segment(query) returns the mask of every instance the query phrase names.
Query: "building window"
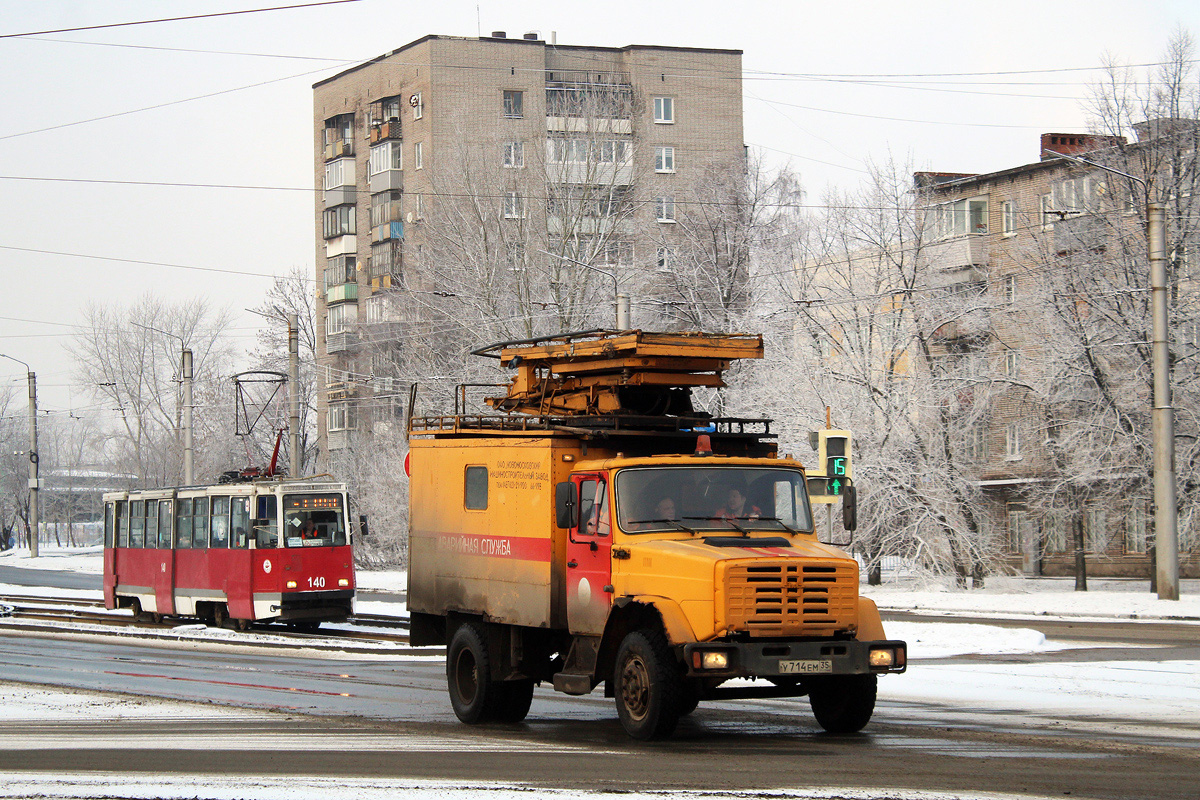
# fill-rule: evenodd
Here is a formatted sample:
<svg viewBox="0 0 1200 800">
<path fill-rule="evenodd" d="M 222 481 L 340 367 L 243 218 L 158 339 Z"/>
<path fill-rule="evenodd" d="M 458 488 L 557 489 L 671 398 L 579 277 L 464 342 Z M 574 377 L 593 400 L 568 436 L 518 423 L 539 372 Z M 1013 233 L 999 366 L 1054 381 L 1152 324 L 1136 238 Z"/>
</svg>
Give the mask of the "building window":
<svg viewBox="0 0 1200 800">
<path fill-rule="evenodd" d="M 413 118 L 416 120 L 422 119 L 424 110 L 422 93 L 416 93 L 411 96 L 409 101 L 413 111 Z"/>
<path fill-rule="evenodd" d="M 399 95 L 382 98 L 371 105 L 369 109 L 370 125 L 375 126 L 380 125 L 385 122 L 399 121 L 401 108 L 401 99 Z"/>
<path fill-rule="evenodd" d="M 425 217 L 425 207 L 423 194 L 414 194 L 414 216 L 415 220 L 423 220 Z"/>
<path fill-rule="evenodd" d="M 664 196 L 656 198 L 656 219 L 660 222 L 675 222 L 675 213 L 674 200 L 673 196 Z"/>
<path fill-rule="evenodd" d="M 464 491 L 464 507 L 469 510 L 486 510 L 488 506 L 488 471 L 486 466 L 467 466 L 465 470 Z"/>
<path fill-rule="evenodd" d="M 389 275 L 393 276 L 393 286 L 397 285 L 394 280 L 401 275 L 402 257 L 401 243 L 399 239 L 391 239 L 385 241 L 373 243 L 371 247 L 370 268 L 370 276 L 374 278 Z"/>
<path fill-rule="evenodd" d="M 599 159 L 601 163 L 612 164 L 624 164 L 630 157 L 631 153 L 630 142 L 623 140 L 604 140 L 599 143 Z"/>
<path fill-rule="evenodd" d="M 1017 224 L 1015 203 L 1010 200 L 1002 202 L 1002 234 L 1005 236 L 1013 236 L 1016 232 Z"/>
<path fill-rule="evenodd" d="M 1007 349 L 1005 352 L 1004 371 L 1005 377 L 1014 380 L 1019 377 L 1019 351 L 1012 349 Z"/>
<path fill-rule="evenodd" d="M 1148 551 L 1149 524 L 1148 501 L 1143 498 L 1134 498 L 1131 502 L 1127 515 L 1126 522 L 1125 550 L 1129 553 L 1144 553 Z"/>
<path fill-rule="evenodd" d="M 354 406 L 348 403 L 337 403 L 329 406 L 327 418 L 328 420 L 328 429 L 332 431 L 353 430 L 356 426 L 356 415 Z"/>
<path fill-rule="evenodd" d="M 525 207 L 523 199 L 517 192 L 513 191 L 505 192 L 503 207 L 503 216 L 507 219 L 519 219 L 525 216 Z"/>
<path fill-rule="evenodd" d="M 1103 553 L 1107 552 L 1110 535 L 1107 526 L 1107 517 L 1106 508 L 1098 503 L 1091 503 L 1086 507 L 1084 519 L 1085 533 L 1085 544 L 1088 551 L 1094 553 Z"/>
<path fill-rule="evenodd" d="M 391 170 L 403 170 L 403 152 L 402 143 L 398 141 L 387 141 L 370 148 L 369 158 L 369 175 L 373 176 Z"/>
<path fill-rule="evenodd" d="M 354 114 L 350 113 L 333 116 L 325 121 L 324 136 L 324 143 L 327 149 L 342 142 L 349 142 L 353 139 L 354 121 Z"/>
<path fill-rule="evenodd" d="M 1015 303 L 1017 288 L 1017 275 L 1006 275 L 1003 279 L 1003 302 L 1007 305 L 1011 305 Z"/>
<path fill-rule="evenodd" d="M 986 460 L 987 455 L 986 438 L 986 427 L 982 424 L 976 424 L 967 428 L 965 435 L 965 454 L 968 461 L 977 462 Z"/>
<path fill-rule="evenodd" d="M 324 271 L 324 282 L 326 290 L 334 286 L 355 282 L 356 278 L 356 256 L 343 255 L 327 259 L 327 265 Z"/>
<path fill-rule="evenodd" d="M 503 144 L 503 166 L 507 168 L 524 168 L 524 149 L 522 141 L 510 141 Z"/>
<path fill-rule="evenodd" d="M 1044 546 L 1047 553 L 1063 553 L 1068 551 L 1067 521 L 1064 513 L 1058 509 L 1050 512 L 1042 519 L 1044 539 Z"/>
<path fill-rule="evenodd" d="M 398 191 L 390 191 L 373 195 L 371 199 L 371 224 L 372 228 L 401 220 L 401 209 L 402 193 Z"/>
<path fill-rule="evenodd" d="M 633 243 L 629 241 L 618 240 L 605 242 L 602 255 L 606 264 L 622 266 L 632 266 L 634 254 Z"/>
<path fill-rule="evenodd" d="M 1005 433 L 1005 449 L 1006 459 L 1013 460 L 1017 460 L 1021 458 L 1021 454 L 1019 434 L 1019 426 L 1014 423 L 1006 426 Z"/>
<path fill-rule="evenodd" d="M 987 197 L 961 200 L 940 204 L 928 209 L 926 219 L 927 227 L 936 239 L 954 238 L 971 234 L 982 235 L 988 233 L 988 204 Z"/>
<path fill-rule="evenodd" d="M 416 142 L 414 145 L 414 155 L 413 157 L 414 169 L 418 170 L 423 169 L 423 142 Z"/>
<path fill-rule="evenodd" d="M 323 216 L 324 226 L 324 238 L 328 239 L 346 235 L 352 235 L 356 233 L 355 222 L 355 208 L 352 204 L 326 209 Z"/>
<path fill-rule="evenodd" d="M 1039 196 L 1039 205 L 1040 223 L 1042 230 L 1049 230 L 1053 228 L 1056 215 L 1054 211 L 1053 196 L 1050 194 L 1044 194 Z"/>
<path fill-rule="evenodd" d="M 662 246 L 657 247 L 656 263 L 658 268 L 663 269 L 674 268 L 676 261 L 676 249 L 672 247 Z"/>
<path fill-rule="evenodd" d="M 673 98 L 667 97 L 654 97 L 653 102 L 654 122 L 658 124 L 673 124 L 675 120 L 673 104 Z"/>
<path fill-rule="evenodd" d="M 327 338 L 347 333 L 352 325 L 357 321 L 357 303 L 340 303 L 326 307 L 326 332 Z"/>
<path fill-rule="evenodd" d="M 503 90 L 503 113 L 506 118 L 523 118 L 523 91 L 515 90 Z"/>
<path fill-rule="evenodd" d="M 1018 553 L 1022 552 L 1023 541 L 1032 533 L 1030 524 L 1031 520 L 1024 505 L 1010 503 L 1007 507 L 1007 541 L 1009 552 Z"/>
<path fill-rule="evenodd" d="M 655 148 L 655 171 L 658 173 L 671 173 L 675 172 L 675 148 L 672 146 L 663 146 Z"/>
<path fill-rule="evenodd" d="M 325 166 L 324 189 L 329 190 L 349 186 L 354 186 L 355 180 L 354 160 L 350 158 L 344 158 L 329 162 Z"/>
</svg>

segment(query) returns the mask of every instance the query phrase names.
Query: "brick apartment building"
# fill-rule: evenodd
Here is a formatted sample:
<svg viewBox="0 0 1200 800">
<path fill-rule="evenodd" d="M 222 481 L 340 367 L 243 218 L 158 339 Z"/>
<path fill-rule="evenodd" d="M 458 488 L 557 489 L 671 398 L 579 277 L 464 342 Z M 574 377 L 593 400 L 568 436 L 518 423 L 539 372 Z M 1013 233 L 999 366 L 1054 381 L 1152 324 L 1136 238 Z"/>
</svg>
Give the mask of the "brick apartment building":
<svg viewBox="0 0 1200 800">
<path fill-rule="evenodd" d="M 1140 259 L 1133 269 L 1145 270 L 1145 240 L 1137 231 L 1142 219 L 1129 192 L 1106 174 L 1051 155 L 1047 151 L 1098 158 L 1154 146 L 1152 131 L 1142 125 L 1139 141 L 1073 134 L 1046 134 L 1041 137 L 1039 161 L 986 174 L 918 173 L 914 178 L 927 212 L 925 252 L 931 288 L 958 303 L 958 312 L 932 335 L 941 380 L 955 380 L 962 389 L 950 413 L 964 419 L 963 457 L 973 464 L 986 504 L 991 530 L 1004 535 L 1010 564 L 1027 574 L 1070 575 L 1074 569 L 1076 524 L 1082 530 L 1089 575 L 1142 576 L 1149 574 L 1153 532 L 1152 493 L 1148 476 L 1112 470 L 1112 484 L 1136 486 L 1128 493 L 1081 490 L 1073 501 L 1046 498 L 1045 489 L 1054 483 L 1058 426 L 1071 421 L 1045 402 L 1054 378 L 1049 369 L 1047 271 L 1079 269 L 1079 265 L 1116 257 L 1112 243 L 1122 230 L 1130 243 L 1127 260 Z M 1184 576 L 1200 575 L 1200 544 L 1180 516 L 1180 565 Z M 1173 273 L 1175 292 L 1196 291 L 1183 270 Z M 1118 341 L 1111 352 L 1130 344 Z M 1177 351 L 1189 343 L 1176 340 Z"/>
<path fill-rule="evenodd" d="M 555 44 L 530 33 L 515 39 L 497 31 L 489 37 L 466 38 L 429 35 L 314 85 L 314 155 L 318 354 L 325 390 L 319 396 L 319 441 L 322 463 L 349 444 L 352 435 L 395 425 L 410 376 L 391 374 L 379 358 L 380 344 L 436 337 L 421 309 L 446 291 L 426 264 L 453 222 L 437 208 L 470 197 L 499 221 L 499 230 L 523 228 L 526 234 L 506 245 L 513 260 L 527 259 L 569 237 L 584 243 L 571 251 L 582 262 L 617 275 L 671 266 L 677 202 L 700 177 L 743 164 L 741 51 L 657 46 L 598 47 Z M 582 221 L 566 220 L 574 198 L 581 198 Z"/>
</svg>

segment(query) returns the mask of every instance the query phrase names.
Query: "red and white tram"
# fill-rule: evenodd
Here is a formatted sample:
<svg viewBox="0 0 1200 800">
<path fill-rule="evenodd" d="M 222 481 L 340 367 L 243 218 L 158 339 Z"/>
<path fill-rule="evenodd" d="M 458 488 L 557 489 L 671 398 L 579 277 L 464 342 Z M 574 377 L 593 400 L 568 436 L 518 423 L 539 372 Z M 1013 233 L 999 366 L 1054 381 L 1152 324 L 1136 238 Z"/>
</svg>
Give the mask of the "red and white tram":
<svg viewBox="0 0 1200 800">
<path fill-rule="evenodd" d="M 280 621 L 311 630 L 323 621 L 343 620 L 353 613 L 355 581 L 345 485 L 309 479 L 294 480 L 276 479 L 238 483 L 105 493 L 104 594 L 106 608 L 130 607 L 136 614 L 192 616 L 223 626 L 228 620 L 245 629 L 252 621 Z"/>
</svg>

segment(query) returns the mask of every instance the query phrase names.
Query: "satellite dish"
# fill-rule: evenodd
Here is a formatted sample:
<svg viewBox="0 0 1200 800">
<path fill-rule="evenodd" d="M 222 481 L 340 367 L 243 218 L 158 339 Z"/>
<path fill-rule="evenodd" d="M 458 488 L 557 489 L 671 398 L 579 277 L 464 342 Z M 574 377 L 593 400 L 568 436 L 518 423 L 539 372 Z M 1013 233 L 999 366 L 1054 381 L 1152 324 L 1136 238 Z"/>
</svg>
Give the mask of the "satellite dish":
<svg viewBox="0 0 1200 800">
<path fill-rule="evenodd" d="M 410 96 L 409 101 L 410 106 L 415 108 L 420 105 L 420 94 L 414 94 Z"/>
<path fill-rule="evenodd" d="M 406 221 L 411 224 L 414 219 L 414 215 L 411 211 L 407 213 L 406 217 Z"/>
</svg>

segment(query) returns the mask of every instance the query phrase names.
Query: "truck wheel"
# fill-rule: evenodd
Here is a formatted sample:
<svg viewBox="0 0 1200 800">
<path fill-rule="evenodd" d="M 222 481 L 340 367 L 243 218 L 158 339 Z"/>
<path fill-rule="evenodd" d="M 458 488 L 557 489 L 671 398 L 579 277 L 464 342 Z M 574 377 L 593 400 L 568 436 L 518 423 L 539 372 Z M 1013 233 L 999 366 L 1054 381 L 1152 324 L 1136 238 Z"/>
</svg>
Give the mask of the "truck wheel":
<svg viewBox="0 0 1200 800">
<path fill-rule="evenodd" d="M 476 623 L 467 623 L 458 628 L 452 638 L 447 654 L 447 682 L 452 705 L 459 720 L 467 724 L 475 724 L 487 721 L 492 714 L 497 696 L 504 692 L 497 692 L 498 685 L 490 680 L 490 661 L 483 629 Z"/>
<path fill-rule="evenodd" d="M 670 649 L 661 631 L 653 630 L 633 631 L 625 637 L 618 651 L 614 673 L 614 682 L 617 710 L 622 726 L 631 737 L 644 740 L 667 737 L 672 733 L 678 722 L 683 704 L 683 682 Z"/>
<path fill-rule="evenodd" d="M 817 721 L 825 731 L 836 734 L 853 733 L 862 730 L 870 720 L 875 704 L 877 688 L 877 676 L 872 674 L 820 677 L 807 682 L 810 704 Z"/>
<path fill-rule="evenodd" d="M 534 688 L 534 681 L 530 679 L 500 682 L 492 684 L 493 694 L 493 707 L 491 716 L 498 722 L 507 723 L 518 723 L 525 719 L 531 706 Z"/>
</svg>

